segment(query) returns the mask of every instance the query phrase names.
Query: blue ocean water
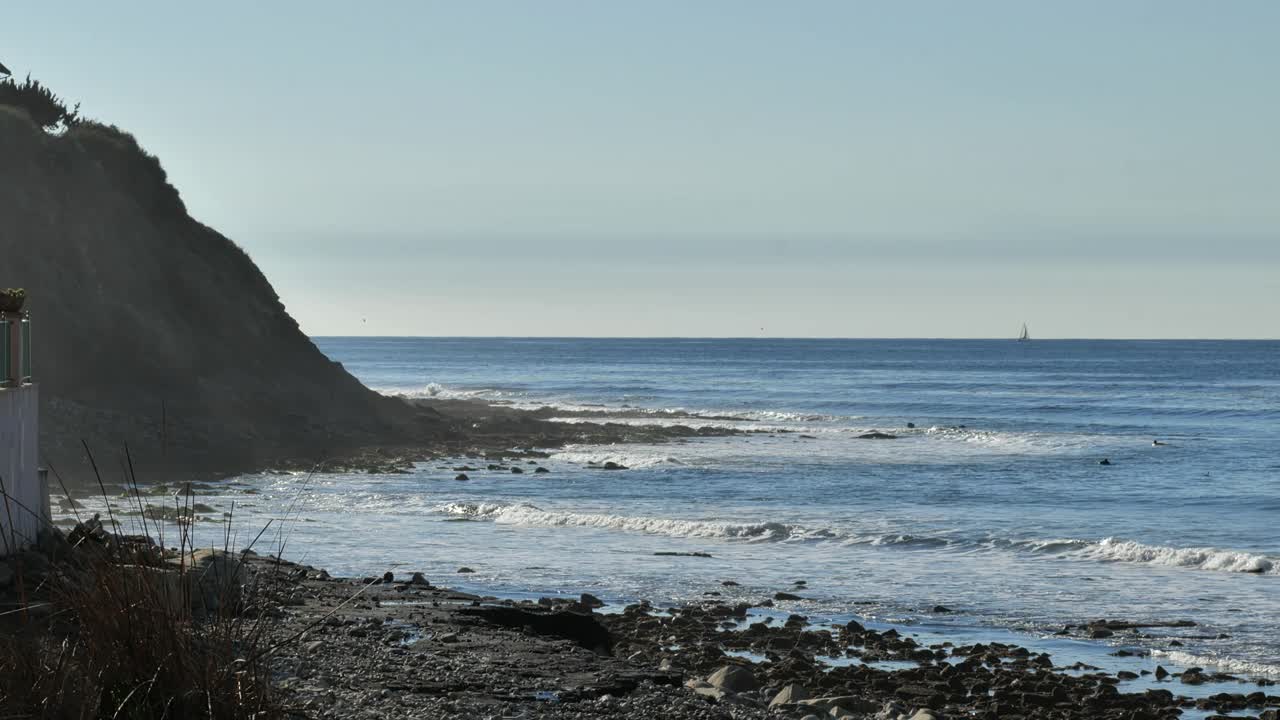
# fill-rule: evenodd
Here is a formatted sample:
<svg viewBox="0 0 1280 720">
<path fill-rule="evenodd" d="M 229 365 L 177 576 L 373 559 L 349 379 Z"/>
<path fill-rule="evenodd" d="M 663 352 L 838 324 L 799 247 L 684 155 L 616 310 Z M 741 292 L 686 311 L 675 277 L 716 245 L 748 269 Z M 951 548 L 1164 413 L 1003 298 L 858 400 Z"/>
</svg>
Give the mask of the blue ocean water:
<svg viewBox="0 0 1280 720">
<path fill-rule="evenodd" d="M 608 410 L 621 422 L 725 425 L 774 433 L 647 446 L 570 447 L 550 458 L 551 476 L 480 476 L 467 484 L 440 481 L 452 475 L 436 467 L 370 492 L 421 519 L 468 519 L 474 522 L 416 525 L 422 546 L 480 571 L 474 581 L 512 592 L 585 587 L 617 597 L 683 601 L 736 579 L 743 595 L 757 595 L 804 578 L 811 612 L 869 612 L 906 618 L 939 604 L 961 611 L 958 620 L 1039 631 L 1098 617 L 1158 620 L 1189 618 L 1205 625 L 1177 652 L 1241 663 L 1280 665 L 1280 342 L 1160 341 L 540 339 L 319 339 L 316 344 L 372 388 L 415 397 L 471 397 L 521 406 Z M 653 551 L 711 552 L 713 559 L 654 557 Z M 612 459 L 633 469 L 610 474 L 585 465 Z M 856 436 L 872 429 L 898 434 L 895 440 L 865 440 Z"/>
<path fill-rule="evenodd" d="M 961 633 L 986 628 L 1046 638 L 1063 626 L 1095 619 L 1194 620 L 1199 627 L 1110 640 L 1152 649 L 1166 662 L 1220 665 L 1240 671 L 1280 673 L 1280 341 L 798 340 L 319 338 L 316 345 L 375 390 L 415 397 L 468 397 L 520 406 L 603 411 L 617 422 L 730 426 L 760 433 L 650 445 L 570 446 L 542 462 L 552 473 L 471 472 L 469 482 L 456 482 L 449 462 L 423 464 L 411 475 L 252 476 L 239 479 L 241 517 L 291 515 L 290 538 L 314 564 L 350 574 L 380 574 L 388 563 L 486 591 L 513 595 L 585 590 L 615 601 L 684 602 L 712 593 L 757 600 L 804 579 L 803 601 L 781 605 L 814 616 L 914 623 Z M 894 434 L 892 441 L 857 438 L 872 429 Z M 609 460 L 631 469 L 611 472 L 590 464 Z M 656 556 L 655 552 L 704 552 L 711 557 Z M 460 564 L 477 572 L 456 576 Z"/>
</svg>

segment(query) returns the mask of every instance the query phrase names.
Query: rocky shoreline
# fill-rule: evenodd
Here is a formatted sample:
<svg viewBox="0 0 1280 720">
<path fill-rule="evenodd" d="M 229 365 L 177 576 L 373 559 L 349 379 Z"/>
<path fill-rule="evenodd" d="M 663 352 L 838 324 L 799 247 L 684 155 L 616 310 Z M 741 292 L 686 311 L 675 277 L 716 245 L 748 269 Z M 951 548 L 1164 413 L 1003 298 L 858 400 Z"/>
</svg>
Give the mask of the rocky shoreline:
<svg viewBox="0 0 1280 720">
<path fill-rule="evenodd" d="M 319 718 L 748 718 L 918 720 L 957 718 L 1164 719 L 1198 711 L 1197 717 L 1280 718 L 1280 697 L 1265 679 L 1242 688 L 1237 678 L 1195 669 L 1153 671 L 1161 686 L 1132 693 L 1125 688 L 1140 675 L 1075 665 L 1060 668 L 1049 655 L 1006 644 L 925 644 L 897 629 L 875 630 L 852 621 L 838 626 L 815 624 L 796 614 L 782 620 L 758 615 L 774 603 L 733 604 L 711 597 L 696 605 L 661 609 L 641 602 L 615 612 L 601 612 L 602 602 L 591 596 L 517 601 L 483 597 L 435 586 L 422 576 L 340 579 L 311 567 L 252 557 L 258 598 L 248 611 L 272 614 L 272 635 L 293 640 L 271 660 L 275 684 L 285 705 L 301 716 Z M 1188 692 L 1216 682 L 1231 683 L 1215 693 Z"/>
<path fill-rule="evenodd" d="M 1201 668 L 1149 664 L 1129 670 L 1065 661 L 1014 643 L 923 640 L 915 627 L 822 621 L 781 610 L 798 596 L 782 590 L 752 602 L 725 599 L 710 590 L 697 602 L 678 607 L 657 607 L 645 602 L 612 608 L 590 594 L 507 600 L 450 589 L 417 572 L 339 579 L 322 569 L 243 551 L 163 549 L 149 537 L 109 534 L 96 517 L 64 535 L 48 536 L 42 548 L 0 562 L 0 604 L 15 611 L 0 614 L 1 641 L 16 643 L 37 633 L 46 649 L 98 635 L 119 611 L 170 618 L 153 640 L 228 638 L 223 665 L 232 674 L 241 663 L 258 677 L 267 718 L 550 718 L 671 718 L 675 720 L 945 720 L 956 718 L 1047 720 L 1147 720 L 1247 718 L 1280 720 L 1280 695 L 1273 680 L 1242 678 Z M 1195 628 L 1187 619 L 1158 623 L 1099 620 L 1062 630 L 1080 639 L 1149 631 L 1152 627 Z M 165 652 L 134 648 L 164 667 Z M 110 626 L 134 643 L 139 635 L 117 623 Z M 8 653 L 0 662 L 29 663 L 27 655 Z M 99 617 L 97 606 L 115 601 L 125 604 Z M 116 560 L 92 573 L 98 557 Z M 74 608 L 78 622 L 63 615 Z"/>
</svg>

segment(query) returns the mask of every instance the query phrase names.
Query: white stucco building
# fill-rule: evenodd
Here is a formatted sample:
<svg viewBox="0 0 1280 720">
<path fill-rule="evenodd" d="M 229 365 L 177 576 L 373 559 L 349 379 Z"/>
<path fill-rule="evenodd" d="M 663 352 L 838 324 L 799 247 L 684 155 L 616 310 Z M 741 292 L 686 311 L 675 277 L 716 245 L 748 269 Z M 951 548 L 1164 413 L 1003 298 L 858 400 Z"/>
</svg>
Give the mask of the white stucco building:
<svg viewBox="0 0 1280 720">
<path fill-rule="evenodd" d="M 39 532 L 50 525 L 49 494 L 46 479 L 39 469 L 38 434 L 38 386 L 33 382 L 31 362 L 31 323 L 26 313 L 4 312 L 0 314 L 0 489 L 0 556 L 8 554 L 35 542 Z"/>
</svg>

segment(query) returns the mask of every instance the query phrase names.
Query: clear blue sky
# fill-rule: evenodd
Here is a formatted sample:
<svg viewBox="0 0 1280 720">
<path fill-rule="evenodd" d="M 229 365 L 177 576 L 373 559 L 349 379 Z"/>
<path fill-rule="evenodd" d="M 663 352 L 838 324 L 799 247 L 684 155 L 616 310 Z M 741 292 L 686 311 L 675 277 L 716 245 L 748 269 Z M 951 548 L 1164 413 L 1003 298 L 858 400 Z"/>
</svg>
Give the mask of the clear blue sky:
<svg viewBox="0 0 1280 720">
<path fill-rule="evenodd" d="M 239 242 L 258 261 L 304 329 L 313 334 L 839 336 L 1012 336 L 1024 320 L 1043 337 L 1276 337 L 1280 303 L 1280 3 L 1272 0 L 1121 2 L 580 2 L 57 2 L 7 6 L 0 22 L 0 62 L 45 81 L 92 116 L 131 130 L 163 163 L 195 216 Z"/>
</svg>

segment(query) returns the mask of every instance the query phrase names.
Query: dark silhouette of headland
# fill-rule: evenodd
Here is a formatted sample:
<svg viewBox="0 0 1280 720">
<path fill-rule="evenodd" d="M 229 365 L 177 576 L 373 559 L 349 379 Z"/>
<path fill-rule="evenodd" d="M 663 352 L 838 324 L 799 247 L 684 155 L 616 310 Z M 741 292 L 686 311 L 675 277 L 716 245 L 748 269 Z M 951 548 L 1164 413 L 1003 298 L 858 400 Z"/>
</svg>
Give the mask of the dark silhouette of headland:
<svg viewBox="0 0 1280 720">
<path fill-rule="evenodd" d="M 544 415 L 462 401 L 410 401 L 376 394 L 320 352 L 289 314 L 266 278 L 239 245 L 191 217 L 159 161 L 125 130 L 86 118 L 42 84 L 29 78 L 0 80 L 0 272 L 0 287 L 25 287 L 36 333 L 33 345 L 36 380 L 41 384 L 41 455 L 60 475 L 84 475 L 89 469 L 88 446 L 110 472 L 120 474 L 126 450 L 140 473 L 230 474 L 268 468 L 308 468 L 321 460 L 384 471 L 439 452 L 479 452 L 514 447 L 547 447 L 570 441 L 646 440 L 692 430 L 550 423 Z"/>
</svg>

